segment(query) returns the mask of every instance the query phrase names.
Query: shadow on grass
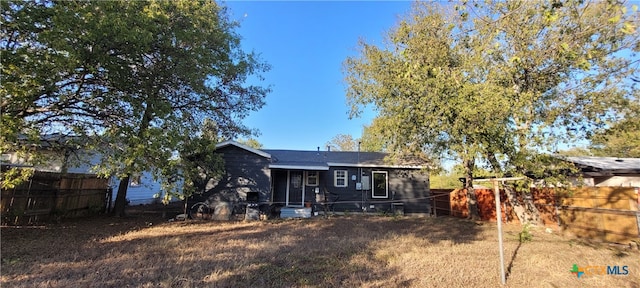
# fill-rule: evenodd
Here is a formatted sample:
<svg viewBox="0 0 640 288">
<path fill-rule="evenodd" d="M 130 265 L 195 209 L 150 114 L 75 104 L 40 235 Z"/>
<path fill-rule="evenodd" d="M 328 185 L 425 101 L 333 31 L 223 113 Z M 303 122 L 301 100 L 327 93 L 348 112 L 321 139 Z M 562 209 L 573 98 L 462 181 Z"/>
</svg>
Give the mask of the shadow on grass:
<svg viewBox="0 0 640 288">
<path fill-rule="evenodd" d="M 510 261 L 507 267 L 505 275 L 505 278 L 508 280 L 511 274 L 511 272 L 519 250 L 522 245 L 522 242 L 519 242 L 516 248 L 513 253 Z"/>
<path fill-rule="evenodd" d="M 6 239 L 3 229 L 2 246 L 3 269 L 2 284 L 9 286 L 75 286 L 114 287 L 118 286 L 155 287 L 298 287 L 303 286 L 336 287 L 374 286 L 385 287 L 410 287 L 415 279 L 409 279 L 376 255 L 375 248 L 377 243 L 400 236 L 409 235 L 437 244 L 444 241 L 455 244 L 469 243 L 479 239 L 480 228 L 475 222 L 451 218 L 401 218 L 350 216 L 325 219 L 313 219 L 240 223 L 216 222 L 179 222 L 148 225 L 146 221 L 138 221 L 136 225 L 104 222 L 91 224 L 95 230 L 85 231 L 87 225 L 49 227 L 45 230 L 20 233 L 23 242 L 39 243 L 34 250 L 22 249 L 23 256 L 4 248 Z M 101 228 L 114 227 L 108 225 L 122 225 L 120 229 L 113 229 L 100 234 Z M 46 243 L 50 243 L 49 252 L 42 254 Z M 10 236 L 8 241 L 19 241 L 16 237 Z M 5 262 L 5 256 L 14 260 Z"/>
</svg>

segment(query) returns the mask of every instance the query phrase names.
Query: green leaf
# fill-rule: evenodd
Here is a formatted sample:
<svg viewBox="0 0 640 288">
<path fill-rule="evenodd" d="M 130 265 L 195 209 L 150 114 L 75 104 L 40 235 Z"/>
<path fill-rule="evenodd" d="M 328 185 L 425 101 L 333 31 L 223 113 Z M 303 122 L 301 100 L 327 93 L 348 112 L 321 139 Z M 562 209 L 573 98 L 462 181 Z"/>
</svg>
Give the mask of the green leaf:
<svg viewBox="0 0 640 288">
<path fill-rule="evenodd" d="M 635 33 L 636 31 L 636 26 L 629 22 L 625 22 L 622 28 L 621 27 L 621 32 L 625 33 L 626 34 L 631 35 Z"/>
<path fill-rule="evenodd" d="M 621 17 L 620 15 L 615 15 L 615 16 L 608 19 L 609 22 L 612 23 L 616 23 L 620 21 Z"/>
<path fill-rule="evenodd" d="M 10 96 L 9 101 L 2 100 L 1 148 L 9 147 L 18 151 L 27 151 L 30 147 L 40 144 L 39 134 L 55 132 L 73 135 L 81 139 L 81 144 L 105 155 L 97 170 L 103 174 L 127 176 L 142 171 L 149 171 L 161 176 L 160 170 L 171 165 L 171 153 L 183 150 L 187 142 L 195 139 L 206 117 L 217 123 L 217 133 L 231 139 L 238 135 L 250 135 L 252 130 L 241 123 L 247 112 L 260 109 L 270 89 L 259 82 L 247 82 L 247 79 L 260 79 L 269 68 L 256 54 L 243 51 L 236 29 L 238 24 L 230 19 L 224 7 L 213 1 L 2 1 L 2 35 L 15 35 L 14 39 L 8 39 L 1 45 L 2 93 Z M 16 141 L 20 134 L 37 136 L 22 142 Z"/>
<path fill-rule="evenodd" d="M 548 10 L 535 1 L 506 2 L 492 1 L 474 9 L 473 17 L 464 18 L 463 11 L 448 11 L 431 2 L 417 4 L 400 29 L 389 31 L 389 50 L 380 49 L 347 59 L 345 66 L 348 102 L 353 112 L 373 104 L 380 115 L 374 120 L 377 137 L 385 140 L 385 148 L 396 154 L 427 151 L 433 158 L 452 157 L 461 162 L 471 171 L 475 163 L 488 163 L 501 173 L 523 174 L 533 171 L 545 176 L 549 167 L 556 165 L 545 153 L 551 153 L 560 143 L 567 144 L 585 141 L 586 137 L 602 126 L 603 117 L 610 115 L 630 115 L 622 103 L 639 102 L 638 94 L 628 79 L 640 71 L 618 51 L 637 49 L 638 37 L 635 31 L 636 15 L 620 13 L 619 6 L 612 7 L 605 1 L 584 5 L 577 1 L 569 1 Z M 445 29 L 452 24 L 462 28 L 454 33 Z M 393 51 L 408 51 L 401 56 Z M 492 159 L 502 159 L 496 163 L 490 163 Z M 370 47 L 363 44 L 363 51 Z"/>
</svg>

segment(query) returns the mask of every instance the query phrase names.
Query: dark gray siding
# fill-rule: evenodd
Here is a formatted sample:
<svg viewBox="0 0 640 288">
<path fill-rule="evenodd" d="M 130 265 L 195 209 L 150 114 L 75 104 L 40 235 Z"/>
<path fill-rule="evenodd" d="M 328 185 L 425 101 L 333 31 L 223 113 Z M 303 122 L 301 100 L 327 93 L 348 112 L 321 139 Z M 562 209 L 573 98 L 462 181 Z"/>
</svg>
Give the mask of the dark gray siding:
<svg viewBox="0 0 640 288">
<path fill-rule="evenodd" d="M 404 203 L 404 213 L 430 213 L 430 202 L 427 197 L 430 195 L 429 186 L 429 179 L 427 171 L 413 170 L 389 170 L 389 189 L 394 195 L 394 202 L 400 202 Z"/>
<path fill-rule="evenodd" d="M 357 168 L 337 167 L 332 167 L 326 172 L 326 176 L 321 183 L 326 187 L 326 194 L 327 200 L 330 204 L 330 208 L 334 211 L 341 212 L 347 211 L 352 212 L 362 212 L 363 205 L 367 200 L 363 201 L 364 197 L 363 191 L 357 190 L 355 185 L 356 181 L 351 180 L 352 175 L 357 175 L 358 170 Z M 348 175 L 347 178 L 348 187 L 334 187 L 334 176 L 336 170 L 346 170 Z"/>
<path fill-rule="evenodd" d="M 270 172 L 268 167 L 269 159 L 251 152 L 232 145 L 228 145 L 215 151 L 215 153 L 220 153 L 223 157 L 225 165 L 225 175 L 218 181 L 210 181 L 202 198 L 204 200 L 212 202 L 217 201 L 236 202 L 246 200 L 246 192 L 259 192 L 259 199 L 261 203 L 267 203 L 271 200 L 270 191 Z"/>
<path fill-rule="evenodd" d="M 341 212 L 347 211 L 354 212 L 359 212 L 363 211 L 363 206 L 367 212 L 391 212 L 394 203 L 402 203 L 405 213 L 422 213 L 427 214 L 430 212 L 429 189 L 428 176 L 427 172 L 412 169 L 364 168 L 360 170 L 363 176 L 368 176 L 371 182 L 373 171 L 384 171 L 388 173 L 388 197 L 384 198 L 372 198 L 372 190 L 356 190 L 356 181 L 352 181 L 352 175 L 358 175 L 358 168 L 346 167 L 331 167 L 322 183 L 325 185 L 327 192 L 327 199 L 331 204 L 332 211 Z M 334 187 L 334 170 L 344 170 L 348 171 L 348 187 Z"/>
</svg>

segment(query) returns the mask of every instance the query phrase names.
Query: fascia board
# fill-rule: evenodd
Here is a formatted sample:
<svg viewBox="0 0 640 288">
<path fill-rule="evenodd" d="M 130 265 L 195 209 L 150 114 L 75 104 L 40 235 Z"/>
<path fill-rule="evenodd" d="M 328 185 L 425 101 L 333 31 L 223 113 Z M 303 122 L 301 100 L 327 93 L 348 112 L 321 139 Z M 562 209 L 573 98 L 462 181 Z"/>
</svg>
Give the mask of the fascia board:
<svg viewBox="0 0 640 288">
<path fill-rule="evenodd" d="M 385 165 L 373 164 L 369 164 L 361 163 L 363 164 L 351 163 L 350 163 L 328 162 L 330 163 L 326 163 L 331 167 L 346 167 L 367 168 L 380 168 L 401 169 L 421 169 L 425 168 L 423 166 L 415 165 Z"/>
<path fill-rule="evenodd" d="M 317 166 L 297 165 L 277 164 L 270 164 L 269 167 L 271 169 L 278 169 L 299 170 L 311 170 L 328 171 L 330 167 L 326 166 Z"/>
</svg>

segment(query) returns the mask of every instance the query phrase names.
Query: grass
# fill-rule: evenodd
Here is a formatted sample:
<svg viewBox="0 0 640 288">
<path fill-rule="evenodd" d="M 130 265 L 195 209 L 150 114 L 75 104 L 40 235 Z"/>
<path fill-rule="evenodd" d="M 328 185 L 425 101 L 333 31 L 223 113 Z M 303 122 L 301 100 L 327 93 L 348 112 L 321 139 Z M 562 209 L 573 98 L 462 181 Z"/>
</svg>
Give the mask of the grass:
<svg viewBox="0 0 640 288">
<path fill-rule="evenodd" d="M 299 220 L 275 220 L 252 222 L 167 222 L 156 215 L 142 213 L 126 218 L 98 217 L 35 227 L 2 227 L 1 250 L 2 255 L 0 283 L 2 287 L 496 287 L 500 286 L 496 225 L 491 223 L 480 223 L 447 217 L 431 218 L 390 217 L 353 215 Z M 604 244 L 582 242 L 547 233 L 541 228 L 530 226 L 531 242 L 520 242 L 521 226 L 508 224 L 504 226 L 505 267 L 508 271 L 506 287 L 640 287 L 640 252 Z M 575 262 L 578 266 L 599 265 L 627 265 L 628 276 L 590 275 L 579 278 L 569 272 Z"/>
</svg>

